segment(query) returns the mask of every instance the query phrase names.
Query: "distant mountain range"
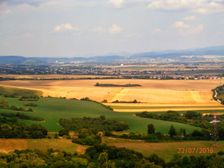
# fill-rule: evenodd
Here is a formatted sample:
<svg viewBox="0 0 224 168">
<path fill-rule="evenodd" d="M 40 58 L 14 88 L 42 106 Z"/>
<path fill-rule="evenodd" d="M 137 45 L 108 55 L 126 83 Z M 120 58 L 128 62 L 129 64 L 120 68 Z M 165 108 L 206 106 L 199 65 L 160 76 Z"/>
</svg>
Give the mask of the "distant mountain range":
<svg viewBox="0 0 224 168">
<path fill-rule="evenodd" d="M 198 48 L 194 49 L 176 50 L 161 51 L 151 52 L 138 53 L 131 56 L 148 57 L 172 57 L 170 58 L 177 56 L 198 56 L 211 55 L 215 55 L 220 56 L 218 55 L 224 56 L 224 46 L 213 46 L 215 47 Z"/>
<path fill-rule="evenodd" d="M 177 62 L 192 60 L 201 60 L 208 59 L 208 55 L 209 56 L 213 56 L 216 59 L 224 59 L 224 46 L 215 46 L 213 47 L 200 48 L 192 49 L 179 50 L 157 51 L 147 52 L 131 54 L 127 56 L 115 55 L 96 56 L 88 57 L 59 57 L 61 58 L 53 57 L 35 57 L 13 56 L 0 56 L 0 64 L 38 64 L 42 65 L 47 64 L 51 64 L 74 63 L 106 63 L 104 64 L 111 63 L 128 63 L 154 61 L 179 61 Z M 210 60 L 212 58 L 210 57 L 209 57 Z"/>
</svg>

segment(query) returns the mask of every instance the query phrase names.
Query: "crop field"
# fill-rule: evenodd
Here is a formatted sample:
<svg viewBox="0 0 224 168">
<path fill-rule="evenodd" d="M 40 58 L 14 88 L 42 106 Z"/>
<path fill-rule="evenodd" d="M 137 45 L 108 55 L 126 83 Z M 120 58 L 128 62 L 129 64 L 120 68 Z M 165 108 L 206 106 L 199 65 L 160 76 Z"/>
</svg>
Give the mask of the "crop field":
<svg viewBox="0 0 224 168">
<path fill-rule="evenodd" d="M 103 137 L 103 143 L 112 146 L 120 147 L 124 147 L 141 153 L 146 157 L 151 155 L 156 154 L 167 161 L 171 160 L 175 154 L 184 155 L 206 155 L 210 153 L 206 152 L 191 152 L 179 153 L 179 149 L 202 149 L 209 148 L 215 153 L 220 151 L 224 151 L 224 141 L 220 141 L 215 144 L 211 141 L 194 141 L 172 142 L 162 142 L 158 143 L 150 142 L 145 142 L 137 140 L 132 140 L 113 138 L 107 137 Z M 43 151 L 45 151 L 49 149 L 53 149 L 60 150 L 68 152 L 76 152 L 80 154 L 84 153 L 87 147 L 87 146 L 76 144 L 71 141 L 72 140 L 61 138 L 63 139 L 0 139 L 0 153 L 6 153 L 11 152 L 15 150 L 36 149 Z"/>
<path fill-rule="evenodd" d="M 33 111 L 20 111 L 18 112 L 30 116 L 43 118 L 45 120 L 39 121 L 23 120 L 19 118 L 19 122 L 30 124 L 40 124 L 47 128 L 51 133 L 62 129 L 58 122 L 61 118 L 84 117 L 95 117 L 104 116 L 109 119 L 126 122 L 129 126 L 128 132 L 147 133 L 147 124 L 154 124 L 155 130 L 164 134 L 167 134 L 172 124 L 177 131 L 184 128 L 188 134 L 195 130 L 200 130 L 201 128 L 186 124 L 147 118 L 143 118 L 136 116 L 135 111 L 147 111 L 158 112 L 170 110 L 182 111 L 198 109 L 207 113 L 216 111 L 223 113 L 224 107 L 212 99 L 212 89 L 219 85 L 219 81 L 214 80 L 210 81 L 164 81 L 142 80 L 59 80 L 14 80 L 12 81 L 4 81 L 0 82 L 0 100 L 6 100 L 10 106 L 23 107 L 29 103 L 33 103 L 37 106 L 32 107 Z M 151 142 L 144 142 L 140 140 L 129 140 L 125 139 L 104 137 L 103 142 L 110 146 L 123 147 L 139 152 L 146 156 L 149 156 L 154 153 L 165 159 L 166 161 L 171 160 L 180 148 L 189 149 L 195 148 L 199 149 L 204 148 L 212 148 L 215 152 L 224 151 L 224 141 L 218 141 L 215 147 L 213 141 L 198 141 L 166 142 L 153 143 Z M 50 138 L 48 139 L 0 139 L 0 153 L 7 153 L 15 150 L 32 149 L 38 149 L 44 151 L 50 148 L 63 150 L 69 152 L 73 152 L 84 153 L 87 147 L 73 143 L 68 139 L 61 138 L 59 139 Z M 140 87 L 95 87 L 95 82 L 106 83 L 113 83 L 120 84 L 140 84 Z M 12 94 L 15 95 L 19 94 L 20 96 L 32 94 L 44 95 L 35 101 L 22 100 L 17 97 L 3 96 Z M 97 102 L 85 100 L 71 99 L 72 98 L 82 98 L 87 96 L 91 99 L 99 101 L 106 99 L 108 102 L 104 105 Z M 135 99 L 142 103 L 111 103 L 116 100 L 125 101 L 132 101 Z M 0 113 L 17 113 L 18 111 L 10 109 L 6 109 L 0 108 Z M 182 153 L 179 155 L 201 155 L 201 153 L 193 153 Z M 113 111 L 105 105 L 109 105 L 117 111 Z M 122 112 L 116 112 L 120 110 L 125 110 Z M 204 156 L 209 153 L 202 153 Z M 110 90 L 110 94 L 106 94 Z M 48 96 L 56 96 L 54 97 L 46 97 Z"/>
<path fill-rule="evenodd" d="M 60 150 L 68 152 L 76 152 L 81 154 L 85 152 L 86 147 L 82 145 L 79 145 L 71 142 L 73 141 L 66 139 L 62 138 L 64 139 L 0 139 L 0 153 L 6 153 L 11 152 L 15 150 L 35 149 L 43 151 L 47 151 L 49 149 L 53 149 Z"/>
<path fill-rule="evenodd" d="M 0 82 L 0 85 L 14 86 L 22 88 L 26 88 L 35 89 L 43 92 L 44 96 L 75 98 L 81 99 L 79 98 L 88 97 L 93 100 L 100 102 L 104 100 L 107 101 L 106 105 L 111 106 L 115 111 L 120 112 L 124 112 L 161 111 L 176 110 L 174 111 L 195 110 L 224 110 L 224 106 L 221 105 L 215 101 L 212 97 L 212 89 L 213 89 L 220 85 L 224 81 L 218 80 L 151 80 L 129 79 L 115 79 L 97 80 L 93 79 L 91 80 L 40 80 L 42 81 L 34 80 L 24 80 L 4 81 Z M 115 84 L 119 85 L 132 84 L 138 84 L 142 86 L 138 87 L 99 87 L 94 86 L 97 82 L 101 84 Z M 111 103 L 117 100 L 120 101 L 126 101 L 127 103 Z M 141 103 L 128 103 L 132 101 L 136 100 Z"/>
<path fill-rule="evenodd" d="M 133 113 L 120 113 L 114 112 L 107 108 L 101 104 L 91 101 L 87 101 L 73 100 L 61 98 L 45 98 L 41 97 L 38 101 L 31 102 L 37 104 L 37 107 L 32 107 L 33 112 L 19 112 L 31 116 L 44 118 L 44 121 L 38 121 L 22 120 L 22 122 L 33 124 L 31 123 L 37 123 L 41 124 L 46 127 L 50 131 L 57 131 L 61 129 L 61 128 L 58 122 L 60 118 L 83 117 L 98 117 L 102 115 L 109 119 L 127 122 L 130 128 L 130 131 L 135 132 L 146 133 L 148 123 L 155 124 L 156 131 L 160 131 L 162 133 L 167 133 L 171 125 L 175 126 L 176 129 L 185 128 L 187 132 L 191 132 L 194 130 L 199 128 L 186 124 L 181 124 L 181 123 L 165 121 L 152 119 L 149 119 L 138 117 Z M 0 96 L 0 99 L 6 99 L 10 106 L 24 107 L 25 104 L 30 103 L 30 101 L 21 101 L 17 98 L 11 98 Z M 0 113 L 8 112 L 13 113 L 17 113 L 17 111 L 13 111 L 9 109 L 0 109 Z"/>
<path fill-rule="evenodd" d="M 154 143 L 152 142 L 145 142 L 137 140 L 115 139 L 116 138 L 105 137 L 103 142 L 111 146 L 122 147 L 124 147 L 141 153 L 146 156 L 149 156 L 155 153 L 167 161 L 172 159 L 174 155 L 178 154 L 181 155 L 206 155 L 210 154 L 209 151 L 210 150 L 212 150 L 210 152 L 215 153 L 220 151 L 224 151 L 224 141 L 219 141 L 215 143 L 211 141 L 195 141 L 165 142 Z M 181 153 L 180 150 L 185 148 L 185 152 Z M 205 149 L 209 149 L 208 151 L 205 151 Z M 193 149 L 195 149 L 194 153 Z"/>
</svg>

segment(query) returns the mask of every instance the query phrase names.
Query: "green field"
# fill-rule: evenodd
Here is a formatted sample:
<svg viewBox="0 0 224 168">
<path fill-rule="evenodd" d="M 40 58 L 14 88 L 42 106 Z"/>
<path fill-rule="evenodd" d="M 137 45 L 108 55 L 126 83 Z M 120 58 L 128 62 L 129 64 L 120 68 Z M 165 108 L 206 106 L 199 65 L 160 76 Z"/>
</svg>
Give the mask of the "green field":
<svg viewBox="0 0 224 168">
<path fill-rule="evenodd" d="M 44 118 L 44 121 L 39 121 L 21 120 L 21 122 L 30 123 L 28 124 L 37 123 L 44 125 L 49 131 L 57 131 L 61 129 L 61 127 L 58 122 L 60 118 L 85 117 L 98 117 L 102 115 L 109 119 L 112 119 L 128 123 L 131 132 L 146 133 L 147 129 L 147 125 L 150 123 L 155 125 L 156 131 L 163 133 L 168 133 L 169 127 L 172 125 L 178 130 L 184 127 L 188 133 L 196 129 L 201 129 L 190 125 L 174 122 L 165 121 L 138 117 L 133 113 L 120 113 L 114 112 L 98 102 L 79 100 L 75 100 L 60 98 L 40 97 L 39 101 L 20 101 L 18 97 L 23 96 L 32 95 L 36 95 L 40 96 L 41 92 L 34 91 L 30 90 L 4 87 L 0 87 L 0 99 L 6 99 L 10 106 L 25 107 L 25 104 L 29 103 L 33 103 L 37 104 L 37 107 L 32 107 L 33 112 L 19 112 L 28 115 L 37 117 Z M 6 109 L 0 109 L 0 113 L 9 112 L 16 113 L 18 112 Z M 17 98 L 6 97 L 2 95 L 13 95 L 17 97 Z"/>
<path fill-rule="evenodd" d="M 46 120 L 41 122 L 33 121 L 21 121 L 28 123 L 39 123 L 46 127 L 50 131 L 57 131 L 61 129 L 61 128 L 58 122 L 60 118 L 83 117 L 98 117 L 103 114 L 107 118 L 121 121 L 125 121 L 130 126 L 130 131 L 135 132 L 146 133 L 147 124 L 151 123 L 155 125 L 156 131 L 160 131 L 162 133 L 167 133 L 172 124 L 177 130 L 181 128 L 185 128 L 189 132 L 199 128 L 190 125 L 173 122 L 159 120 L 142 118 L 135 116 L 135 113 L 117 113 L 110 110 L 106 108 L 101 104 L 90 101 L 70 100 L 66 99 L 52 98 L 41 98 L 37 101 L 32 102 L 38 105 L 36 107 L 32 107 L 34 112 L 20 112 L 32 116 L 44 118 Z M 19 101 L 18 98 L 6 98 L 0 96 L 0 99 L 7 99 L 10 106 L 14 105 L 18 107 L 24 107 L 25 104 L 29 103 L 29 101 Z M 11 112 L 16 113 L 16 111 L 7 110 L 5 109 L 0 109 L 0 113 L 7 112 Z"/>
</svg>

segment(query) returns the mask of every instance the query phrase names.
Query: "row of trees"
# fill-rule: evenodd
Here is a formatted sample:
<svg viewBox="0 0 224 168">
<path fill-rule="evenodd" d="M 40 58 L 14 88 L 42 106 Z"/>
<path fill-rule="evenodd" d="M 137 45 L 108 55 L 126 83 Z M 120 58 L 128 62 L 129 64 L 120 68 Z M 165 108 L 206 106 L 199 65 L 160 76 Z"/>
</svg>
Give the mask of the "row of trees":
<svg viewBox="0 0 224 168">
<path fill-rule="evenodd" d="M 126 101 L 116 100 L 111 103 L 142 103 L 140 102 L 135 99 L 132 101 Z"/>
<path fill-rule="evenodd" d="M 214 136 L 212 132 L 212 130 L 202 129 L 197 129 L 191 132 L 192 133 L 187 133 L 186 129 L 182 128 L 178 129 L 171 125 L 167 133 L 168 134 L 163 134 L 157 131 L 156 130 L 153 124 L 148 124 L 147 129 L 147 134 L 137 133 L 131 132 L 128 134 L 116 135 L 112 135 L 113 137 L 129 139 L 143 140 L 157 142 L 161 141 L 180 140 L 214 140 L 215 137 Z M 224 126 L 220 127 L 218 127 L 217 134 L 216 136 L 217 140 L 223 140 L 224 138 Z"/>
<path fill-rule="evenodd" d="M 104 83 L 98 83 L 98 81 L 95 85 L 95 86 L 104 87 L 138 87 L 142 85 L 136 84 L 114 84 L 106 83 L 108 84 Z"/>
<path fill-rule="evenodd" d="M 138 116 L 146 118 L 150 118 L 168 121 L 173 121 L 187 124 L 196 126 L 202 128 L 200 129 L 194 130 L 191 134 L 187 134 L 185 129 L 176 130 L 176 129 L 171 126 L 169 132 L 170 137 L 176 138 L 180 137 L 183 139 L 192 139 L 205 140 L 209 140 L 214 139 L 214 130 L 213 125 L 209 122 L 213 120 L 213 116 L 209 114 L 210 115 L 203 115 L 199 112 L 192 111 L 188 111 L 182 114 L 178 112 L 170 111 L 169 112 L 163 113 L 149 113 L 145 112 L 136 114 Z M 217 135 L 216 135 L 219 140 L 224 140 L 224 122 L 219 122 L 221 123 L 217 123 L 216 128 Z M 149 125 L 148 128 L 148 133 L 155 134 L 153 133 L 157 134 L 157 136 L 159 132 L 155 133 L 153 125 Z M 224 119 L 224 115 L 219 115 L 217 120 L 223 121 Z"/>
<path fill-rule="evenodd" d="M 113 108 L 109 106 L 102 104 L 103 103 L 107 103 L 107 100 L 103 100 L 103 101 L 104 102 L 100 103 L 87 97 L 82 98 L 79 100 L 83 101 L 87 101 L 96 103 L 102 106 L 110 111 L 113 111 Z"/>
<path fill-rule="evenodd" d="M 168 133 L 169 137 L 173 139 L 192 140 L 190 139 L 199 140 L 214 140 L 214 138 L 217 138 L 217 140 L 224 140 L 224 124 L 219 124 L 216 129 L 218 130 L 215 130 L 217 135 L 214 135 L 214 131 L 213 129 L 207 130 L 209 129 L 199 129 L 195 130 L 191 133 L 189 133 L 187 134 L 185 129 L 181 128 L 178 132 L 175 127 L 171 125 L 169 130 Z M 154 125 L 153 124 L 149 124 L 148 127 L 148 135 L 157 135 L 157 138 L 160 139 L 164 139 L 164 136 L 161 136 L 161 134 L 155 131 Z M 215 137 L 216 136 L 218 137 Z M 147 140 L 147 137 L 146 138 Z"/>
<path fill-rule="evenodd" d="M 171 138 L 172 138 L 177 135 L 177 132 L 173 125 L 171 125 L 169 130 L 168 133 Z M 152 124 L 148 124 L 147 129 L 147 133 L 150 134 L 156 134 L 154 125 Z M 184 129 L 182 129 L 181 132 L 182 133 L 185 135 L 186 135 L 186 130 Z"/>
<path fill-rule="evenodd" d="M 47 129 L 40 125 L 32 125 L 14 124 L 0 124 L 0 138 L 42 138 L 46 137 L 48 133 Z"/>
<path fill-rule="evenodd" d="M 43 119 L 38 117 L 34 117 L 21 113 L 8 113 L 4 112 L 6 113 L 0 113 L 0 138 L 42 138 L 46 137 L 48 133 L 47 129 L 40 125 L 29 125 L 23 124 L 19 122 L 19 119 L 37 121 L 42 121 Z"/>
<path fill-rule="evenodd" d="M 182 113 L 173 111 L 169 111 L 165 113 L 152 113 L 144 112 L 136 114 L 137 116 L 145 118 L 149 118 L 161 120 L 178 122 L 187 124 L 192 125 L 197 127 L 206 128 L 206 129 L 211 127 L 210 126 L 209 122 L 213 119 L 213 116 L 211 115 L 202 115 L 202 113 L 195 111 L 189 111 Z M 222 115 L 218 117 L 221 119 L 224 119 L 224 115 Z"/>
<path fill-rule="evenodd" d="M 27 108 L 23 107 L 18 107 L 14 105 L 10 106 L 7 100 L 5 99 L 0 99 L 0 108 L 2 109 L 6 109 L 16 111 L 31 112 L 33 112 L 33 108 L 32 110 L 31 105 L 32 104 L 28 104 L 24 106 L 30 106 L 30 107 Z"/>
<path fill-rule="evenodd" d="M 17 113 L 3 112 L 5 113 L 0 113 L 0 115 L 1 117 L 10 118 L 12 119 L 13 118 L 18 121 L 18 119 L 24 120 L 39 121 L 44 121 L 44 118 L 38 117 L 36 117 L 22 113 L 18 112 Z"/>
</svg>

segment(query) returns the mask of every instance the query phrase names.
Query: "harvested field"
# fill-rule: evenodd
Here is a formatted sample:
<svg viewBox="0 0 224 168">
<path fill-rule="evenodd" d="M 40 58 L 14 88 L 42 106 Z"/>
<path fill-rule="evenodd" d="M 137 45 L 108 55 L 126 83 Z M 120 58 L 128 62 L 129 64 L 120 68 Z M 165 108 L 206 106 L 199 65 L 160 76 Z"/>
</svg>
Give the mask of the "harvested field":
<svg viewBox="0 0 224 168">
<path fill-rule="evenodd" d="M 23 150 L 27 149 L 27 140 L 23 139 L 0 139 L 0 153 L 6 153 L 11 152 L 15 150 Z"/>
<path fill-rule="evenodd" d="M 79 99 L 85 97 L 90 97 L 89 98 L 100 102 L 107 99 L 107 105 L 113 107 L 115 111 L 126 112 L 155 111 L 162 111 L 173 110 L 177 111 L 190 110 L 224 110 L 224 107 L 212 99 L 212 92 L 211 90 L 220 85 L 221 81 L 219 80 L 149 80 L 127 79 L 108 79 L 106 80 L 71 80 L 67 81 L 63 80 L 46 80 L 42 81 L 34 80 L 27 80 L 5 81 L 0 82 L 0 85 L 15 86 L 24 88 L 28 88 L 35 89 L 43 91 L 45 97 L 46 96 L 74 98 Z M 142 85 L 139 87 L 128 88 L 122 87 L 98 87 L 94 86 L 97 82 L 102 84 L 107 83 L 122 85 L 123 84 L 137 84 Z M 140 103 L 119 103 L 115 104 L 111 102 L 118 100 L 121 101 L 132 101 L 135 99 Z"/>
<path fill-rule="evenodd" d="M 82 154 L 85 152 L 86 148 L 85 146 L 76 144 L 71 142 L 71 140 L 65 139 L 0 139 L 0 153 L 8 153 L 13 151 L 16 150 L 35 149 L 43 151 L 47 151 L 49 149 L 56 149 L 65 151 L 70 152 L 76 152 Z"/>
</svg>

